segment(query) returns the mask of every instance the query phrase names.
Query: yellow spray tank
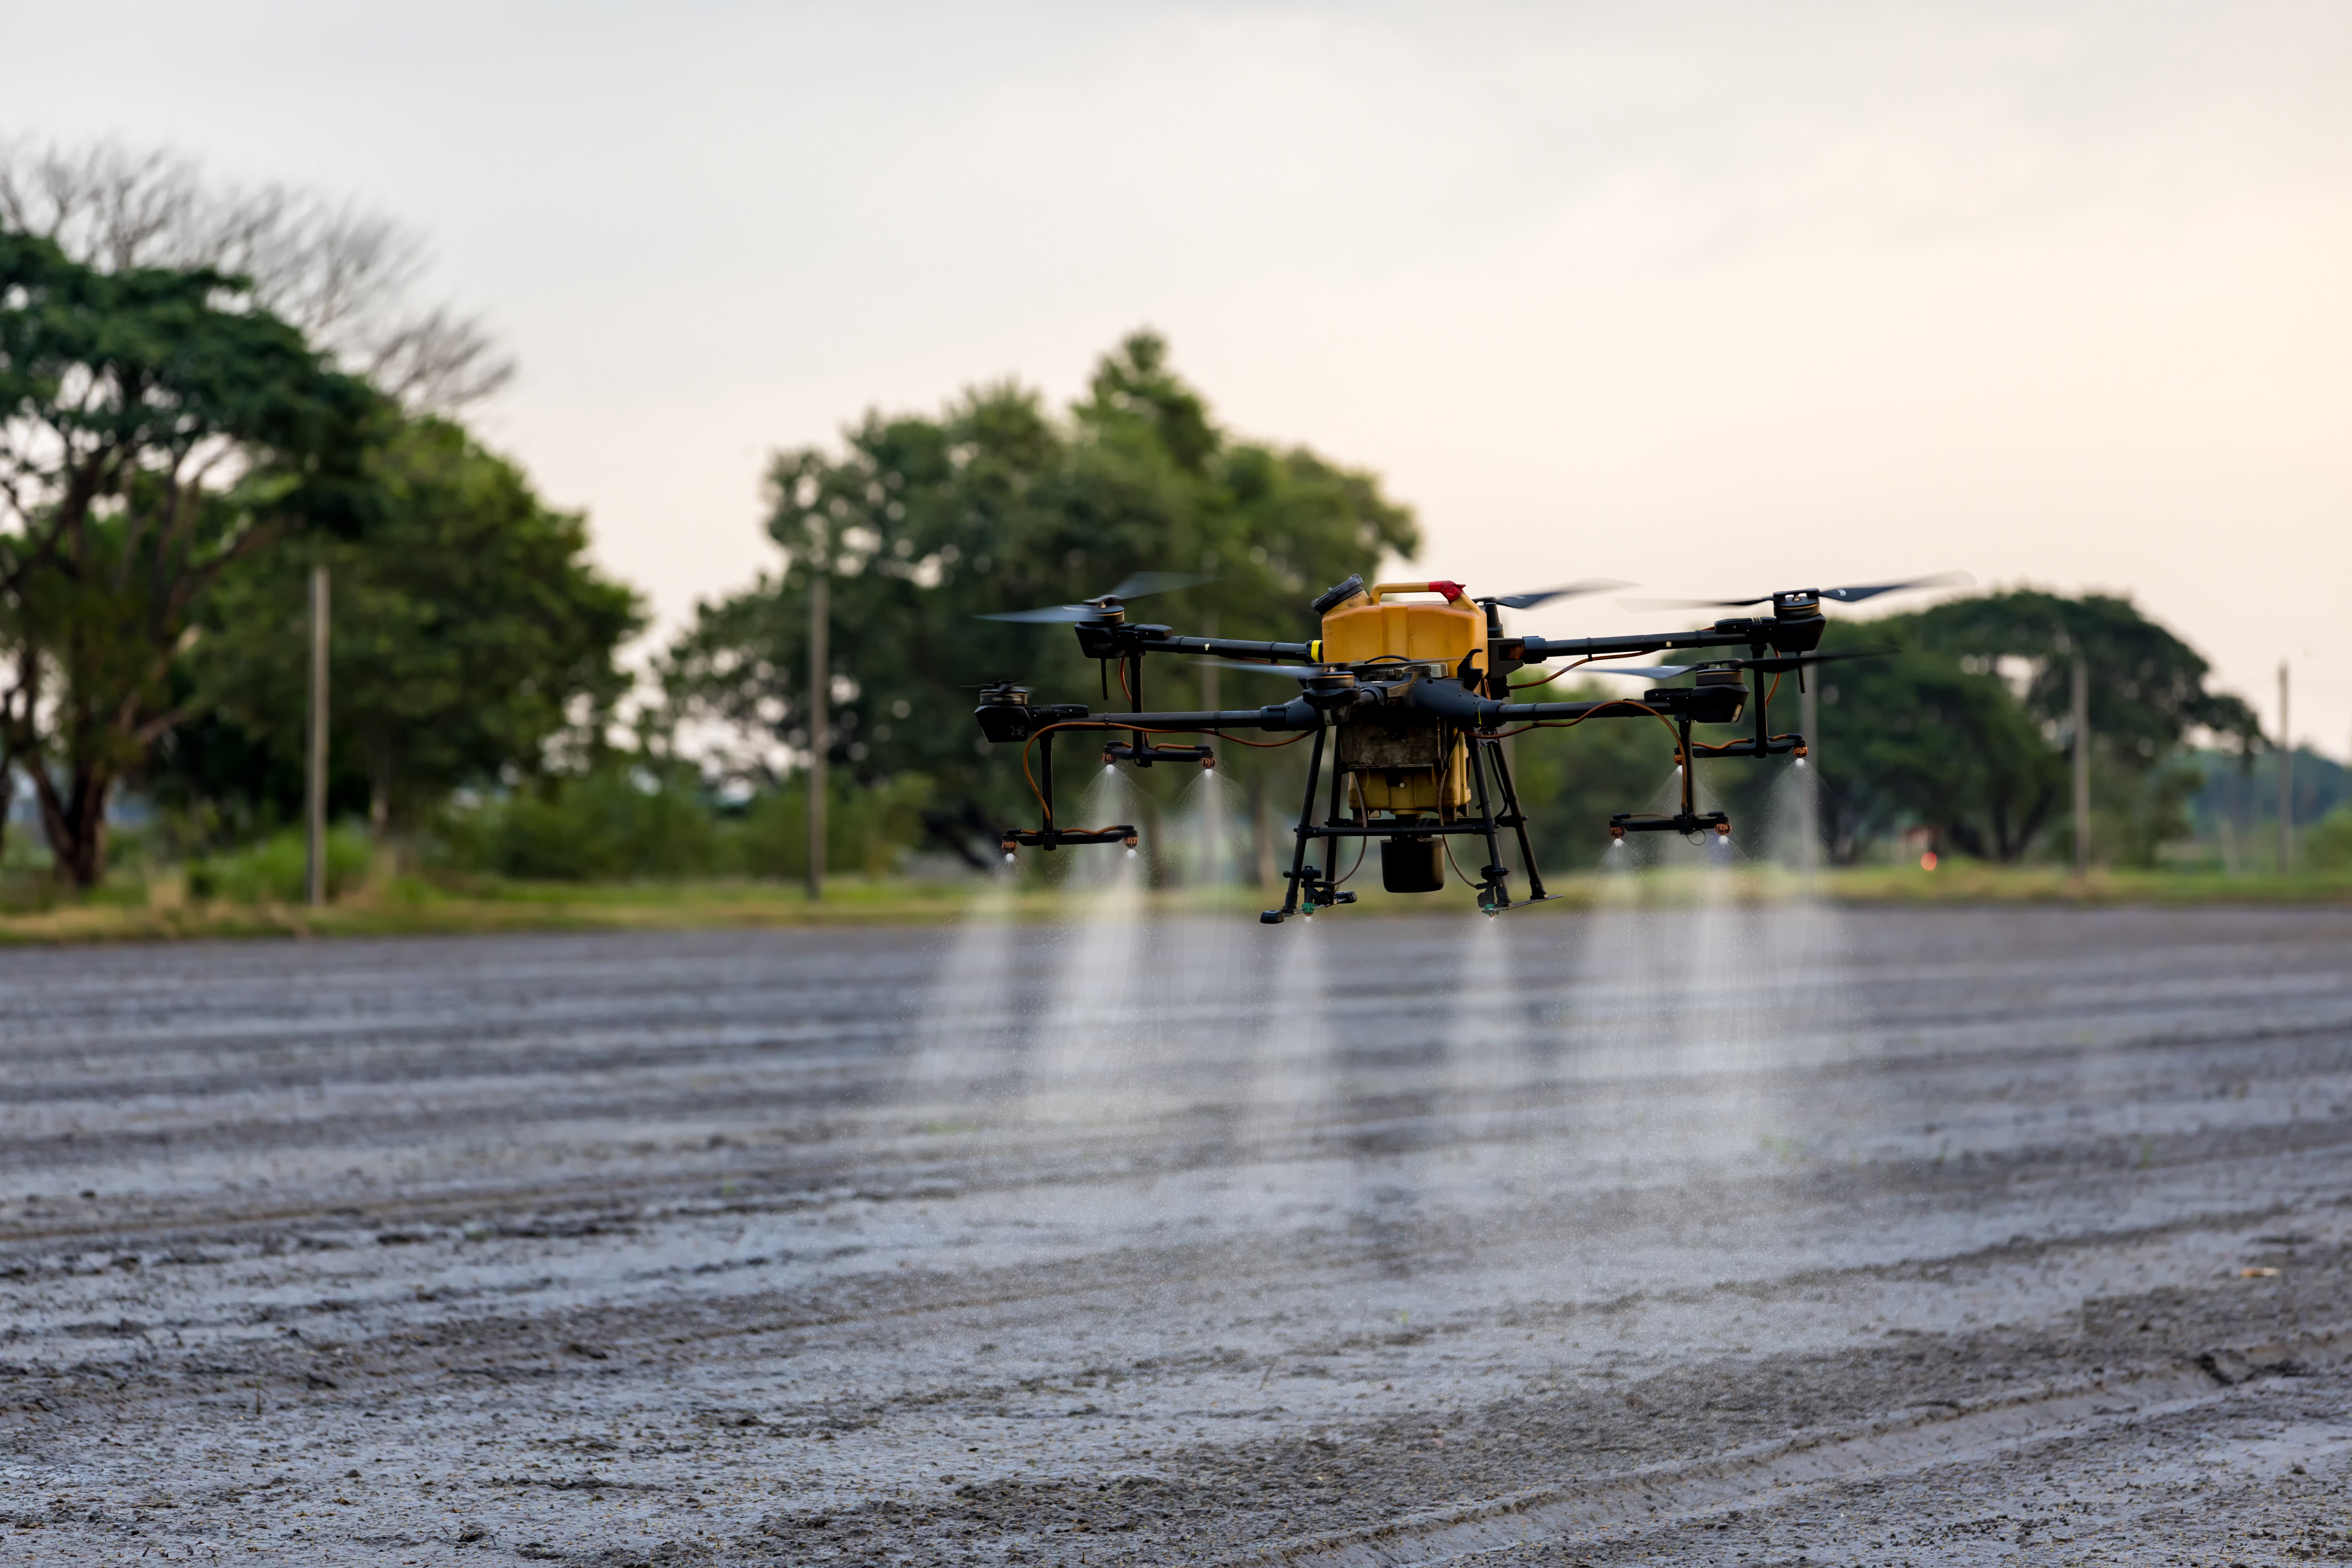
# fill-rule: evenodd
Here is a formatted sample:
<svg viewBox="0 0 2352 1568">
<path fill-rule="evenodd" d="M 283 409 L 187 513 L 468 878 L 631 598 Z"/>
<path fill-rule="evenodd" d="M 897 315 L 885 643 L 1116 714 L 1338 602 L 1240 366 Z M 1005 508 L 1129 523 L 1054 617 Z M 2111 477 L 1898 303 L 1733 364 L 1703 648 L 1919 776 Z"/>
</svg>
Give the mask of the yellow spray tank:
<svg viewBox="0 0 2352 1568">
<path fill-rule="evenodd" d="M 1343 808 L 1359 820 L 1378 816 L 1446 823 L 1471 802 L 1473 790 L 1463 733 L 1425 710 L 1399 708 L 1359 710 L 1337 731 L 1337 764 L 1347 776 Z M 1331 605 L 1323 616 L 1320 657 L 1325 663 L 1415 665 L 1425 675 L 1454 679 L 1467 658 L 1471 670 L 1484 676 L 1486 659 L 1486 620 L 1482 609 L 1468 600 L 1460 583 L 1437 581 L 1380 584 Z M 1442 850 L 1435 839 L 1383 840 L 1383 882 L 1394 891 L 1433 890 L 1443 883 Z M 1436 603 L 1402 595 L 1436 595 Z"/>
</svg>

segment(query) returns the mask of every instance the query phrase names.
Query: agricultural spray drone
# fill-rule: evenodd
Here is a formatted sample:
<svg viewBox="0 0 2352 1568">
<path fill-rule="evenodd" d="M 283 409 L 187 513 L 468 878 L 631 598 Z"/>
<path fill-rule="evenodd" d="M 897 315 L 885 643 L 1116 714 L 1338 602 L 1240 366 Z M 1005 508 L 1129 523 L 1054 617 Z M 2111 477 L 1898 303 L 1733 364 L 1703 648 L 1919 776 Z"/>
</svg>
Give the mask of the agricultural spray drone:
<svg viewBox="0 0 2352 1568">
<path fill-rule="evenodd" d="M 1082 704 L 1035 705 L 1027 688 L 1004 680 L 982 688 L 976 717 L 988 742 L 1018 744 L 1044 818 L 1039 828 L 1006 830 L 1002 849 L 1138 842 L 1134 826 L 1065 828 L 1055 820 L 1052 751 L 1057 734 L 1105 731 L 1104 763 L 1215 764 L 1209 745 L 1162 743 L 1157 736 L 1298 731 L 1312 742 L 1284 902 L 1259 917 L 1267 923 L 1356 900 L 1338 873 L 1342 841 L 1379 840 L 1383 888 L 1400 893 L 1442 889 L 1454 837 L 1477 839 L 1486 860 L 1471 881 L 1488 913 L 1514 907 L 1498 836 L 1512 833 L 1529 882 L 1521 904 L 1547 900 L 1502 741 L 1531 729 L 1567 728 L 1595 719 L 1629 718 L 1661 723 L 1672 733 L 1682 793 L 1676 812 L 1616 814 L 1609 833 L 1677 832 L 1696 843 L 1731 833 L 1727 815 L 1696 809 L 1694 760 L 1806 754 L 1803 736 L 1772 731 L 1768 709 L 1780 677 L 1846 655 L 1816 653 L 1825 629 L 1822 601 L 1852 602 L 1953 578 L 1776 593 L 1748 600 L 1683 602 L 1729 609 L 1770 605 L 1770 613 L 1722 619 L 1694 632 L 1562 639 L 1506 635 L 1500 613 L 1625 584 L 1597 581 L 1527 594 L 1473 598 L 1452 580 L 1366 584 L 1353 576 L 1313 601 L 1322 635 L 1310 642 L 1262 642 L 1181 636 L 1166 626 L 1129 621 L 1128 601 L 1209 581 L 1189 574 L 1139 573 L 1096 599 L 987 618 L 1073 625 L 1083 655 L 1117 667 L 1131 711 L 1097 714 Z M 1156 653 L 1295 679 L 1300 689 L 1287 701 L 1242 710 L 1150 711 L 1143 704 L 1145 658 Z M 1665 680 L 1691 672 L 1693 685 L 1653 687 L 1637 698 L 1568 702 L 1511 702 L 1514 673 L 1560 658 L 1597 672 Z M 1683 666 L 1626 666 L 1622 660 L 1674 649 L 1746 650 Z M 1726 743 L 1695 742 L 1693 725 L 1738 723 L 1752 713 L 1752 734 Z M 1327 752 L 1332 754 L 1326 814 L 1315 819 Z M 1325 847 L 1319 869 L 1309 856 L 1318 839 Z M 1751 693 L 1750 673 L 1772 682 Z"/>
</svg>

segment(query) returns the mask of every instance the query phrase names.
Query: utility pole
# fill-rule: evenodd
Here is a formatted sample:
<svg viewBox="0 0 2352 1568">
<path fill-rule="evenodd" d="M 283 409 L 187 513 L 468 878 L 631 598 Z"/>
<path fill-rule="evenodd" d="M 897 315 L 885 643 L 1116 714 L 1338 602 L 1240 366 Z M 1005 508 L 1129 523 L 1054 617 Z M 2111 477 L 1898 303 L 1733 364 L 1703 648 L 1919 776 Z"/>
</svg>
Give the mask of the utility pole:
<svg viewBox="0 0 2352 1568">
<path fill-rule="evenodd" d="M 2291 737 L 2289 698 L 2289 666 L 2282 659 L 2278 673 L 2280 713 L 2278 755 L 2278 811 L 2277 863 L 2280 875 L 2291 874 L 2293 868 L 2293 775 L 2294 748 Z"/>
<path fill-rule="evenodd" d="M 311 908 L 327 903 L 326 814 L 327 768 L 329 736 L 329 573 L 325 564 L 314 565 L 310 577 L 308 628 L 310 647 L 308 741 L 306 765 L 305 839 L 306 860 L 305 901 Z"/>
<path fill-rule="evenodd" d="M 2076 878 L 2086 878 L 2090 864 L 2091 837 L 2090 805 L 2090 738 L 2087 664 L 2079 655 L 2072 668 L 2073 795 L 2074 867 Z"/>
<path fill-rule="evenodd" d="M 829 728 L 829 541 L 817 556 L 812 580 L 809 638 L 809 746 L 806 893 L 811 901 L 821 900 L 825 872 L 825 828 Z"/>
</svg>

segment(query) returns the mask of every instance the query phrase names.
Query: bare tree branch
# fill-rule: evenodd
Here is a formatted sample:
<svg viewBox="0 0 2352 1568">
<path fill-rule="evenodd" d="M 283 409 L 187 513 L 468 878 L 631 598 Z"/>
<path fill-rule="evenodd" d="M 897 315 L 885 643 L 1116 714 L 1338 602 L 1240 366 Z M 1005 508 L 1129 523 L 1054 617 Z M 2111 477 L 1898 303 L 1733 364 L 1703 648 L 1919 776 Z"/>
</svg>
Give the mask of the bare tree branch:
<svg viewBox="0 0 2352 1568">
<path fill-rule="evenodd" d="M 0 143 L 0 224 L 51 239 L 76 259 L 110 271 L 140 267 L 207 267 L 250 279 L 255 301 L 294 324 L 351 372 L 363 376 L 415 411 L 449 411 L 487 397 L 510 380 L 516 367 L 479 321 L 445 305 L 419 305 L 411 299 L 428 268 L 421 238 L 387 218 L 285 185 L 241 186 L 210 179 L 194 159 L 163 149 L 135 151 L 110 142 L 77 148 L 20 141 Z"/>
</svg>

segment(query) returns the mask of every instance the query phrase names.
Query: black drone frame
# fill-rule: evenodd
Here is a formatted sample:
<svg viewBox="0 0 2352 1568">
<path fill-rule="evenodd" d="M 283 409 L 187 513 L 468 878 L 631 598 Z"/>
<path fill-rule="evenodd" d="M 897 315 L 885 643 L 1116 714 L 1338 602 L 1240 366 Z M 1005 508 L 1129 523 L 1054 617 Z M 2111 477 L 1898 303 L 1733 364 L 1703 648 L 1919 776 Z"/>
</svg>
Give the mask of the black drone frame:
<svg viewBox="0 0 2352 1568">
<path fill-rule="evenodd" d="M 1483 841 L 1486 860 L 1475 882 L 1482 909 L 1492 914 L 1512 908 L 1500 835 L 1513 835 L 1530 885 L 1520 905 L 1547 900 L 1502 742 L 1505 727 L 1619 717 L 1664 719 L 1675 730 L 1682 798 L 1674 814 L 1624 813 L 1611 817 L 1610 835 L 1657 831 L 1728 836 L 1727 815 L 1696 810 L 1694 762 L 1699 759 L 1807 754 L 1803 736 L 1770 731 L 1767 692 L 1748 689 L 1741 673 L 1781 674 L 1837 656 L 1812 656 L 1826 627 L 1817 590 L 1771 595 L 1773 615 L 1727 619 L 1691 632 L 1565 639 L 1503 636 L 1496 599 L 1479 599 L 1486 613 L 1486 669 L 1384 659 L 1342 667 L 1321 665 L 1319 643 L 1249 641 L 1179 636 L 1167 626 L 1127 622 L 1116 598 L 1093 603 L 1087 618 L 1072 620 L 1084 655 L 1102 660 L 1107 691 L 1110 662 L 1119 661 L 1131 711 L 1097 714 L 1082 704 L 1032 706 L 1027 689 L 1006 680 L 983 688 L 975 716 L 987 741 L 1037 745 L 1042 826 L 1004 832 L 1003 850 L 1139 840 L 1132 824 L 1081 830 L 1058 827 L 1054 818 L 1053 742 L 1062 731 L 1128 731 L 1128 739 L 1105 746 L 1105 762 L 1214 763 L 1209 746 L 1155 744 L 1152 735 L 1242 731 L 1312 732 L 1307 781 L 1283 905 L 1260 914 L 1266 924 L 1356 900 L 1337 872 L 1343 840 L 1474 837 Z M 1397 707 L 1438 720 L 1444 758 L 1455 733 L 1465 740 L 1475 812 L 1449 822 L 1351 820 L 1343 802 L 1346 769 L 1332 767 L 1325 818 L 1314 820 L 1328 733 L 1353 709 Z M 1740 649 L 1749 656 L 1696 664 L 1697 685 L 1651 689 L 1638 700 L 1519 703 L 1507 700 L 1511 673 L 1562 657 L 1587 663 L 1678 649 Z M 1149 711 L 1143 704 L 1144 663 L 1150 653 L 1243 660 L 1272 667 L 1300 664 L 1301 692 L 1288 702 L 1243 710 Z M 1746 704 L 1753 709 L 1753 734 L 1718 746 L 1694 742 L 1692 725 L 1733 722 Z M 1325 847 L 1320 868 L 1309 863 L 1317 841 Z"/>
</svg>

